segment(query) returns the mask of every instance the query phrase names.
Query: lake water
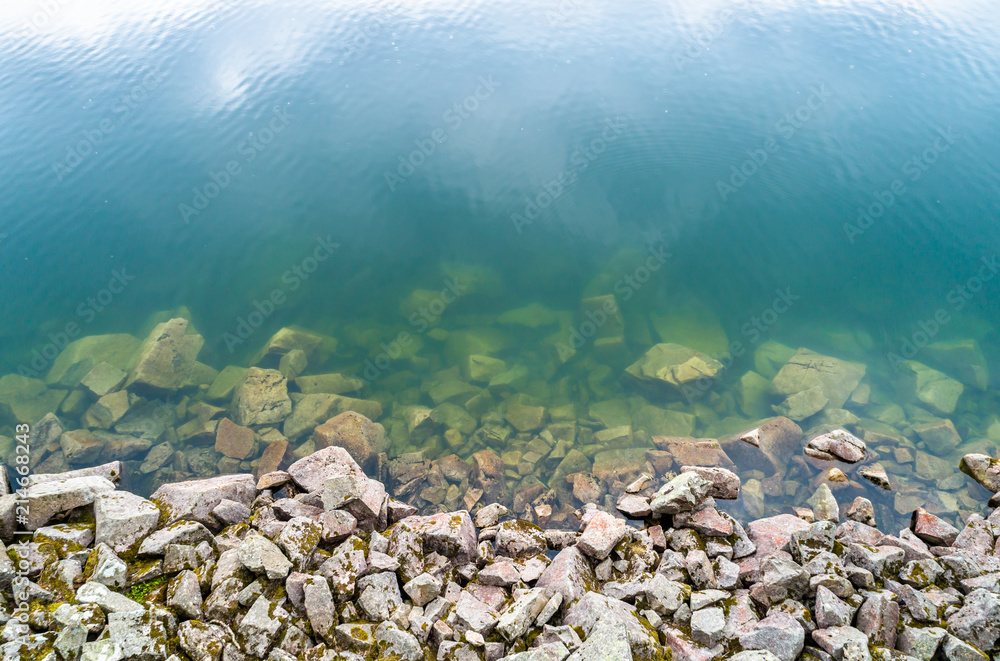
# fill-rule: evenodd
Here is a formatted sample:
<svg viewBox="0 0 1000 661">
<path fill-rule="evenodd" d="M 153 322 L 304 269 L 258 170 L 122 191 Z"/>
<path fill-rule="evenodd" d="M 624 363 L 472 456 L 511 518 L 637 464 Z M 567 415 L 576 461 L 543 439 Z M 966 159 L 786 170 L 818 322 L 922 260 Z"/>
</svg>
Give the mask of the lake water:
<svg viewBox="0 0 1000 661">
<path fill-rule="evenodd" d="M 337 340 L 309 359 L 305 374 L 338 372 L 367 382 L 358 395 L 381 403 L 394 454 L 423 447 L 428 459 L 485 448 L 524 454 L 543 426 L 518 434 L 501 420 L 511 403 L 546 407 L 545 425 L 575 421 L 585 433 L 575 441 L 590 461 L 607 448 L 647 447 L 655 433 L 718 438 L 749 429 L 786 398 L 766 384 L 797 348 L 864 365 L 870 397 L 851 396 L 799 421 L 805 431 L 836 422 L 865 439 L 896 484 L 883 494 L 853 474 L 839 501 L 867 493 L 883 518 L 902 517 L 919 504 L 948 516 L 976 511 L 986 493 L 957 473 L 957 459 L 968 450 L 996 452 L 998 383 L 1000 148 L 1000 13 L 990 1 L 604 3 L 591 0 L 432 3 L 279 1 L 7 0 L 0 9 L 0 372 L 44 380 L 63 345 L 82 336 L 127 332 L 143 340 L 156 322 L 184 315 L 205 340 L 197 360 L 215 369 L 248 364 L 273 333 L 293 324 Z M 621 372 L 660 341 L 684 345 L 718 358 L 726 368 L 715 382 L 681 397 L 640 389 Z M 405 429 L 404 407 L 446 402 L 474 412 L 475 430 L 505 426 L 510 438 L 436 435 L 420 442 Z M 516 374 L 474 405 L 435 387 L 471 381 L 469 355 L 490 355 Z M 796 465 L 785 487 L 765 484 L 764 509 L 800 505 L 814 491 L 819 468 Z M 44 397 L 73 398 L 60 414 L 67 429 L 83 427 L 87 396 L 77 383 L 50 381 Z M 528 474 L 547 481 L 558 456 L 525 467 L 508 454 L 507 477 L 516 491 Z M 19 416 L 9 404 L 38 383 L 7 380 L 0 435 L 11 437 Z M 950 419 L 961 442 L 939 445 L 917 430 Z M 205 398 L 205 388 L 156 395 L 189 419 L 184 407 Z M 199 471 L 169 463 L 150 480 L 179 479 Z M 628 424 L 635 437 L 595 442 L 595 433 Z M 613 295 L 623 320 L 601 320 L 601 295 Z M 212 457 L 175 439 L 174 447 L 212 465 Z M 768 476 L 744 466 L 744 482 Z"/>
</svg>

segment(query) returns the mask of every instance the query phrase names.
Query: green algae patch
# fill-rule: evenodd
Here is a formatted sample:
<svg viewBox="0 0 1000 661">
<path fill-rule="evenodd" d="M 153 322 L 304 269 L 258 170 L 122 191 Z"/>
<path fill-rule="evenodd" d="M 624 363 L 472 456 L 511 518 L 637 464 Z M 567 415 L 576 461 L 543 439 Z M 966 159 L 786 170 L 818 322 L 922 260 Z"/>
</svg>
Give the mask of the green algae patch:
<svg viewBox="0 0 1000 661">
<path fill-rule="evenodd" d="M 139 603 L 146 603 L 146 600 L 153 591 L 167 582 L 167 576 L 161 576 L 131 586 L 125 593 L 125 596 Z"/>
</svg>

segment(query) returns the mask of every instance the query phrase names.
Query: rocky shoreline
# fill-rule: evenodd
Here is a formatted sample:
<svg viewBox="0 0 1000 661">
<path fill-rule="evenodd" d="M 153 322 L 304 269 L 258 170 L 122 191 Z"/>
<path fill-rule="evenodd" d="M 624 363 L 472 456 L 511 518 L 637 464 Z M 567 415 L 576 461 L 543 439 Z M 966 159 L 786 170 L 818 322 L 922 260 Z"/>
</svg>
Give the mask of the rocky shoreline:
<svg viewBox="0 0 1000 661">
<path fill-rule="evenodd" d="M 741 478 L 724 467 L 685 466 L 667 479 L 644 475 L 624 487 L 613 508 L 588 502 L 558 529 L 514 518 L 506 506 L 478 499 L 473 509 L 425 515 L 388 494 L 385 484 L 367 476 L 351 443 L 371 422 L 359 415 L 350 429 L 334 424 L 341 440 L 258 477 L 240 473 L 162 485 L 147 499 L 117 488 L 123 465 L 116 462 L 63 474 L 35 475 L 16 496 L 29 509 L 28 532 L 0 550 L 2 661 L 238 661 L 253 659 L 318 661 L 374 659 L 493 661 L 590 661 L 598 659 L 788 661 L 800 658 L 822 661 L 975 661 L 1000 653 L 1000 512 L 970 516 L 961 530 L 921 508 L 897 535 L 878 531 L 872 504 L 863 497 L 841 504 L 827 485 L 820 485 L 806 510 L 740 523 L 717 508 L 717 501 L 738 497 Z M 966 455 L 961 468 L 991 490 L 1000 491 L 1000 461 L 983 455 Z"/>
</svg>

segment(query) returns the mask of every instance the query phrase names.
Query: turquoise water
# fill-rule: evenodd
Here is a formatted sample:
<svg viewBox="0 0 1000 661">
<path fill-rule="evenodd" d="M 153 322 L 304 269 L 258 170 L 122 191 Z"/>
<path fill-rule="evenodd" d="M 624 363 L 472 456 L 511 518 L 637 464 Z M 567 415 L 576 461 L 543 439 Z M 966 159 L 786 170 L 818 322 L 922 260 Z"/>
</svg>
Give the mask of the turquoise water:
<svg viewBox="0 0 1000 661">
<path fill-rule="evenodd" d="M 432 326 L 451 333 L 487 326 L 505 334 L 495 356 L 533 369 L 525 394 L 550 407 L 638 395 L 617 376 L 661 337 L 658 316 L 692 328 L 677 334 L 714 354 L 744 345 L 708 398 L 693 433 L 722 435 L 712 418 L 756 419 L 726 401 L 728 390 L 754 364 L 753 353 L 770 340 L 862 363 L 877 400 L 906 404 L 897 385 L 899 359 L 933 362 L 923 344 L 975 339 L 988 373 L 984 389 L 968 384 L 952 417 L 967 448 L 989 447 L 997 394 L 997 228 L 1000 91 L 999 13 L 991 2 L 686 3 L 514 2 L 389 3 L 16 0 L 0 7 L 0 304 L 0 372 L 43 377 L 65 340 L 102 333 L 148 334 L 154 313 L 183 308 L 205 341 L 198 360 L 216 368 L 247 363 L 277 329 L 295 324 L 338 339 L 337 349 L 307 373 L 335 371 L 372 381 L 363 395 L 382 401 L 391 427 L 393 403 L 428 403 L 427 386 L 459 360 Z M 583 337 L 578 357 L 560 356 L 553 329 L 585 331 L 582 298 L 614 293 L 625 320 L 626 347 L 605 358 Z M 501 323 L 496 315 L 536 302 L 556 318 L 536 328 Z M 402 333 L 416 337 L 415 356 L 368 368 Z M 437 299 L 413 290 L 446 291 L 450 285 L 465 289 Z M 921 415 L 910 410 L 897 427 L 905 432 Z M 401 372 L 416 374 L 415 386 L 404 379 L 382 380 Z"/>
</svg>

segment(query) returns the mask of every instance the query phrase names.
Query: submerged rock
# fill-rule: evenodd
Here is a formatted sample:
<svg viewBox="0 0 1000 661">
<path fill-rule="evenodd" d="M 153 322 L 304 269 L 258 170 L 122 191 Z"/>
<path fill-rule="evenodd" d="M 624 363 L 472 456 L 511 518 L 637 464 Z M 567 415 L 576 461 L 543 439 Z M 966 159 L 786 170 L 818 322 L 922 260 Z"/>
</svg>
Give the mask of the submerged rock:
<svg viewBox="0 0 1000 661">
<path fill-rule="evenodd" d="M 776 392 L 787 397 L 814 388 L 819 388 L 819 392 L 827 399 L 829 407 L 838 409 L 842 408 L 849 397 L 865 374 L 867 366 L 819 354 L 801 347 L 779 371 L 772 381 L 772 386 Z"/>
<path fill-rule="evenodd" d="M 187 334 L 189 322 L 181 317 L 157 325 L 138 349 L 136 363 L 129 375 L 126 387 L 147 388 L 156 391 L 171 391 L 179 389 L 188 384 L 194 373 L 196 365 L 196 357 L 204 343 L 204 338 L 197 334 Z"/>
<path fill-rule="evenodd" d="M 721 363 L 708 355 L 678 344 L 663 343 L 655 345 L 638 360 L 627 368 L 626 372 L 640 383 L 663 387 L 668 392 L 675 395 L 697 396 L 706 392 L 708 388 L 695 387 L 695 383 L 711 385 L 724 368 Z"/>
<path fill-rule="evenodd" d="M 243 426 L 271 424 L 279 423 L 291 413 L 292 407 L 287 390 L 287 380 L 278 370 L 268 370 L 252 367 L 245 374 L 242 381 L 234 388 L 232 406 L 235 422 Z"/>
</svg>

